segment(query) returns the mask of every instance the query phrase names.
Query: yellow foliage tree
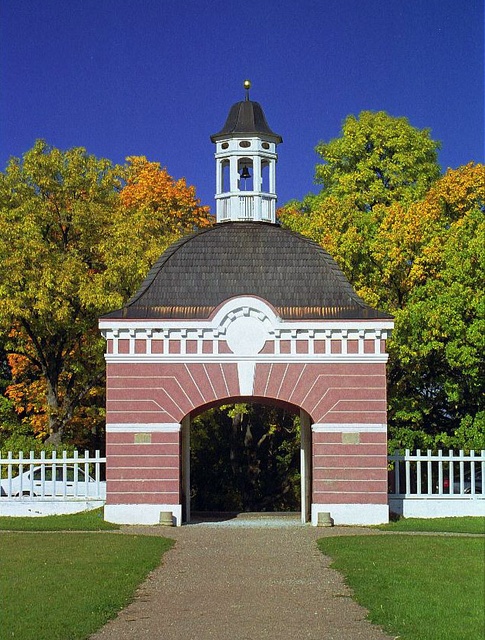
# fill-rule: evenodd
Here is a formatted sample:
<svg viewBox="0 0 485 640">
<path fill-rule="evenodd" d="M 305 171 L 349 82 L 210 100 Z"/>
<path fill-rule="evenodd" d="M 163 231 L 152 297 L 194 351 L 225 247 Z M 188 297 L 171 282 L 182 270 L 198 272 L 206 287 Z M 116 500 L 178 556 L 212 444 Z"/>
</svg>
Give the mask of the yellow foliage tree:
<svg viewBox="0 0 485 640">
<path fill-rule="evenodd" d="M 17 358 L 11 395 L 22 407 L 22 416 L 43 433 L 39 416 L 46 415 L 48 439 L 54 445 L 64 438 L 76 438 L 74 431 L 96 432 L 103 417 L 103 403 L 99 401 L 104 379 L 103 342 L 97 329 L 98 316 L 121 305 L 133 294 L 151 265 L 168 244 L 185 233 L 211 222 L 208 209 L 199 205 L 193 188 L 171 178 L 165 170 L 143 158 L 131 158 L 125 167 L 113 166 L 109 161 L 95 158 L 80 147 L 63 152 L 39 140 L 22 159 L 12 159 L 4 173 L 0 173 L 0 326 L 3 347 L 8 356 Z M 34 381 L 40 381 L 34 396 L 43 398 L 42 408 L 28 401 L 27 383 L 33 388 Z M 20 362 L 31 369 L 21 371 Z"/>
<path fill-rule="evenodd" d="M 485 165 L 470 163 L 451 171 L 433 182 L 419 198 L 402 197 L 396 200 L 373 202 L 371 206 L 355 207 L 359 195 L 330 193 L 307 197 L 302 203 L 290 203 L 279 213 L 283 224 L 314 239 L 332 254 L 359 294 L 371 305 L 391 311 L 396 316 L 396 327 L 390 342 L 389 393 L 390 419 L 397 446 L 431 446 L 436 442 L 450 446 L 485 446 L 484 363 L 485 308 L 483 293 L 485 278 Z"/>
</svg>

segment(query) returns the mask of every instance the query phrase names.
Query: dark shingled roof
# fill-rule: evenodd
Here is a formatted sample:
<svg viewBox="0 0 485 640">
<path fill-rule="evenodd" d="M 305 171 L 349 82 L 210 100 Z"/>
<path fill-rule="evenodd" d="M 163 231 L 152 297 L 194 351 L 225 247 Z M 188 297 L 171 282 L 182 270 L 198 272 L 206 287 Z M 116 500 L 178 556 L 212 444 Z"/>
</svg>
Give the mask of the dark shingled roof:
<svg viewBox="0 0 485 640">
<path fill-rule="evenodd" d="M 262 108 L 259 103 L 247 100 L 236 103 L 232 106 L 223 129 L 218 133 L 211 135 L 211 141 L 215 142 L 220 139 L 232 135 L 253 135 L 258 134 L 273 138 L 276 143 L 282 143 L 282 137 L 271 130 L 267 122 Z"/>
<path fill-rule="evenodd" d="M 139 290 L 122 309 L 109 313 L 105 318 L 167 319 L 174 318 L 207 318 L 224 301 L 235 296 L 252 295 L 261 297 L 275 307 L 278 314 L 285 319 L 351 319 L 392 318 L 366 305 L 353 289 L 332 257 L 316 243 L 300 235 L 273 224 L 253 222 L 227 222 L 186 236 L 167 249 L 153 266 Z"/>
</svg>

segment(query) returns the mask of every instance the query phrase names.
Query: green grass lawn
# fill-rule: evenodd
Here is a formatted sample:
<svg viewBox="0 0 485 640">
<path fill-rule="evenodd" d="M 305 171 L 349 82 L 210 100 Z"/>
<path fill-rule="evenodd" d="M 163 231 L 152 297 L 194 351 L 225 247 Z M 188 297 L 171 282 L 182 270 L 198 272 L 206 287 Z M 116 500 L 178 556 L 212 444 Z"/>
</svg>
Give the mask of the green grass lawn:
<svg viewBox="0 0 485 640">
<path fill-rule="evenodd" d="M 322 552 L 334 559 L 332 566 L 343 574 L 357 601 L 369 610 L 369 619 L 402 640 L 482 640 L 485 636 L 485 565 L 485 538 L 398 535 L 392 535 L 333 537 L 321 539 L 318 544 Z"/>
<path fill-rule="evenodd" d="M 105 522 L 103 518 L 103 508 L 92 510 L 74 514 L 37 517 L 12 517 L 0 516 L 0 530 L 21 531 L 89 531 L 110 530 L 119 529 L 119 525 Z"/>
<path fill-rule="evenodd" d="M 104 533 L 4 532 L 1 536 L 0 577 L 0 638 L 22 640 L 76 640 L 86 638 L 111 618 L 132 599 L 136 588 L 159 563 L 164 552 L 172 546 L 173 541 L 158 537 Z"/>
<path fill-rule="evenodd" d="M 150 571 L 158 565 L 163 554 L 174 542 L 160 537 L 125 535 L 97 531 L 119 527 L 104 522 L 102 509 L 72 515 L 29 518 L 0 518 L 0 529 L 11 531 L 1 533 L 0 574 L 0 637 L 21 640 L 76 640 L 86 638 L 113 616 L 131 600 L 136 589 Z M 484 611 L 485 593 L 485 538 L 468 538 L 438 536 L 384 535 L 323 538 L 319 543 L 322 552 L 334 558 L 334 567 L 344 574 L 358 601 L 370 611 L 370 619 L 403 640 L 483 640 L 485 627 Z M 431 520 L 404 519 L 381 528 L 396 531 L 434 531 L 480 533 L 484 530 L 485 518 L 443 518 Z"/>
<path fill-rule="evenodd" d="M 429 519 L 409 518 L 403 518 L 385 525 L 380 525 L 376 528 L 382 530 L 410 532 L 441 532 L 462 533 L 485 534 L 485 517 L 447 517 L 445 518 L 433 518 Z"/>
</svg>

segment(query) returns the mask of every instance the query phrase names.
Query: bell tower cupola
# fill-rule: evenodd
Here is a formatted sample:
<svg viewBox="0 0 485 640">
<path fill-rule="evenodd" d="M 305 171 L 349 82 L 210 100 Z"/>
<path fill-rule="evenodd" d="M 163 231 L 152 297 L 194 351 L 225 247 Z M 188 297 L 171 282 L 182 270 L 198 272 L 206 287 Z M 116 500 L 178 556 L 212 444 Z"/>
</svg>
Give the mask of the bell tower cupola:
<svg viewBox="0 0 485 640">
<path fill-rule="evenodd" d="M 259 221 L 275 223 L 276 199 L 276 168 L 277 156 L 276 147 L 283 139 L 271 130 L 267 123 L 264 113 L 260 104 L 249 99 L 250 81 L 246 79 L 244 86 L 246 93 L 245 100 L 232 105 L 223 130 L 211 136 L 211 141 L 216 144 L 216 192 L 215 197 L 217 222 L 240 221 Z"/>
</svg>

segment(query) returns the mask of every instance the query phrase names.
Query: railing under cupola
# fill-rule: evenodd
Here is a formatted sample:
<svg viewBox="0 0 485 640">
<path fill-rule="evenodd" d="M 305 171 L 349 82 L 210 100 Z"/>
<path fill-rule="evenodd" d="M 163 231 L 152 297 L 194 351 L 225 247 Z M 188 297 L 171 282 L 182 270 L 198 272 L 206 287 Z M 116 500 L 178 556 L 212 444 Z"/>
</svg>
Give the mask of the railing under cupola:
<svg viewBox="0 0 485 640">
<path fill-rule="evenodd" d="M 237 199 L 231 198 L 231 195 L 222 195 L 216 199 L 216 208 L 217 222 L 227 222 L 236 218 L 239 221 L 252 221 L 275 222 L 276 214 L 276 200 L 267 195 L 259 194 L 252 192 L 242 194 L 238 194 Z"/>
</svg>

